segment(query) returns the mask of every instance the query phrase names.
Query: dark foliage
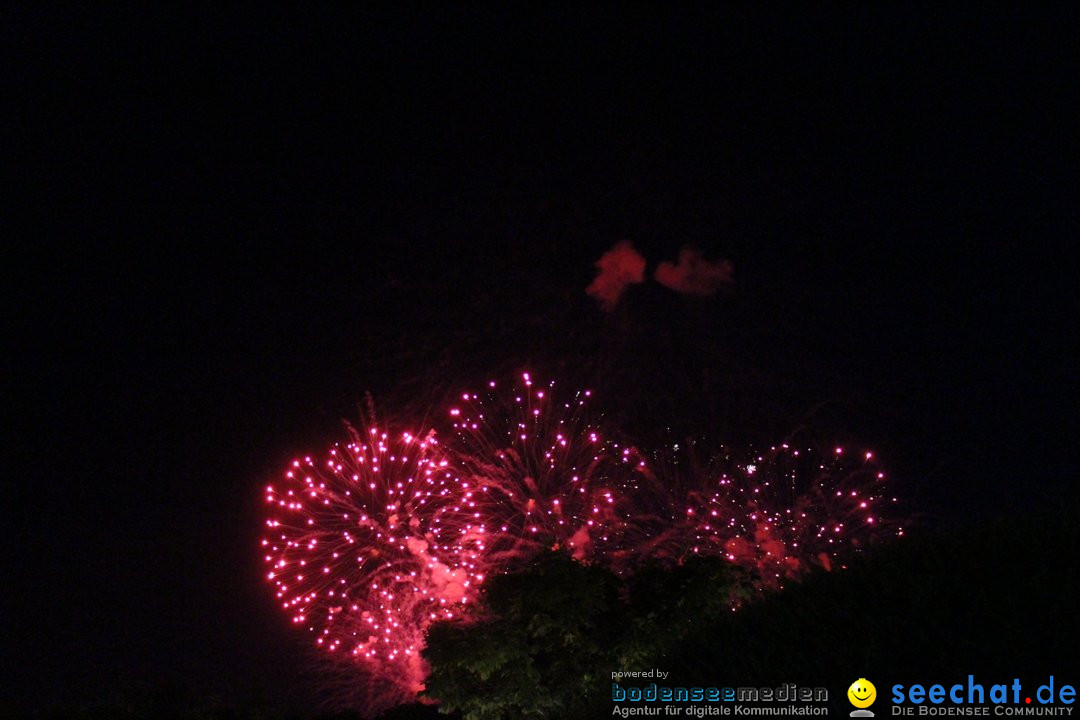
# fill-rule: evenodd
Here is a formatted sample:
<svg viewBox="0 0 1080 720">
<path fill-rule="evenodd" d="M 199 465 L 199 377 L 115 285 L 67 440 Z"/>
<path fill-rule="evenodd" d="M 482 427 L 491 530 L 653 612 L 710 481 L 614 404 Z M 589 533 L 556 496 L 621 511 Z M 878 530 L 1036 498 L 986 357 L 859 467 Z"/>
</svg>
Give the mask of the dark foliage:
<svg viewBox="0 0 1080 720">
<path fill-rule="evenodd" d="M 834 687 L 838 678 L 872 675 L 898 682 L 965 677 L 969 673 L 1000 671 L 1004 657 L 1016 673 L 1060 676 L 1071 668 L 1075 598 L 1080 589 L 1074 551 L 1080 544 L 1075 505 L 1068 505 L 1016 520 L 929 534 L 876 549 L 843 572 L 821 572 L 796 585 L 731 610 L 732 595 L 747 585 L 720 559 L 699 558 L 678 568 L 648 568 L 626 583 L 596 568 L 585 568 L 559 556 L 546 557 L 535 569 L 493 580 L 488 608 L 491 617 L 471 625 L 449 624 L 434 627 L 426 656 L 433 667 L 429 692 L 469 720 L 496 720 L 519 717 L 588 718 L 610 709 L 607 694 L 612 670 L 665 669 L 678 684 L 722 685 L 726 683 L 777 684 L 794 681 Z"/>
<path fill-rule="evenodd" d="M 523 573 L 492 578 L 486 593 L 486 618 L 469 625 L 444 624 L 433 627 L 425 657 L 435 669 L 428 681 L 428 694 L 440 700 L 446 710 L 460 710 L 474 720 L 493 720 L 504 717 L 570 717 L 582 711 L 590 700 L 595 700 L 594 689 L 603 682 L 602 673 L 614 657 L 622 619 L 616 614 L 618 579 L 600 568 L 583 566 L 562 555 L 547 555 Z"/>
<path fill-rule="evenodd" d="M 460 710 L 470 720 L 496 720 L 514 717 L 585 717 L 604 710 L 603 689 L 613 667 L 646 667 L 728 612 L 739 582 L 729 563 L 719 558 L 697 558 L 675 569 L 647 568 L 627 582 L 600 568 L 583 566 L 563 555 L 552 553 L 523 572 L 492 578 L 486 597 L 483 619 L 470 623 L 439 624 L 432 629 L 425 656 L 434 669 L 428 683 L 428 695 L 439 699 L 446 710 Z"/>
</svg>

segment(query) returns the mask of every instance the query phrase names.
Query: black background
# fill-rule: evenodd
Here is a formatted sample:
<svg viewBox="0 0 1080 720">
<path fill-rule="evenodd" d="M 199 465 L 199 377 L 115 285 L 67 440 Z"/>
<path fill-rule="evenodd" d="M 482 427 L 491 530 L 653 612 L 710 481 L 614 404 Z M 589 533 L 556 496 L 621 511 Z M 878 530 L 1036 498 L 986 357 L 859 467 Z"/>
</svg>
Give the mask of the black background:
<svg viewBox="0 0 1080 720">
<path fill-rule="evenodd" d="M 1074 432 L 1077 200 L 1076 12 L 1064 5 L 957 9 L 839 4 L 801 10 L 786 6 L 561 6 L 531 13 L 430 5 L 345 10 L 326 6 L 265 11 L 26 7 L 5 12 L 5 274 L 6 402 L 3 578 L 5 698 L 19 708 L 107 702 L 134 689 L 172 687 L 237 703 L 307 704 L 319 692 L 298 639 L 273 607 L 258 568 L 258 487 L 294 454 L 327 444 L 370 390 L 382 408 L 414 408 L 436 392 L 529 364 L 586 380 L 598 355 L 625 381 L 614 414 L 645 405 L 667 424 L 691 417 L 738 441 L 769 441 L 839 397 L 844 432 L 885 450 L 914 515 L 942 524 L 1008 514 L 1076 490 L 1066 451 Z M 633 241 L 654 266 L 688 244 L 735 264 L 735 292 L 700 302 L 681 299 L 656 286 L 634 288 L 616 314 L 605 316 L 584 293 L 599 254 L 621 238 Z M 720 382 L 708 401 L 690 399 L 701 367 L 716 367 Z"/>
</svg>

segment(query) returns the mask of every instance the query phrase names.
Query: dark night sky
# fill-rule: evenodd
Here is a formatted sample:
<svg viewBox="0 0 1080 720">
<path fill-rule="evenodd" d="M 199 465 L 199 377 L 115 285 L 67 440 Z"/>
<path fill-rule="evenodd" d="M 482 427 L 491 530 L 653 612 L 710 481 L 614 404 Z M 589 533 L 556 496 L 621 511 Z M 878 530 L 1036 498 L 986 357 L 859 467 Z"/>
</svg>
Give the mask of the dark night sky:
<svg viewBox="0 0 1080 720">
<path fill-rule="evenodd" d="M 562 10 L 510 17 L 485 9 L 438 9 L 433 5 L 393 11 L 284 9 L 259 15 L 220 9 L 186 13 L 33 7 L 4 12 L 6 194 L 22 212 L 4 219 L 7 438 L 5 448 L 3 665 L 17 706 L 104 702 L 128 688 L 180 687 L 245 700 L 299 701 L 308 690 L 296 673 L 298 644 L 257 578 L 258 488 L 292 453 L 324 444 L 367 391 L 392 400 L 461 372 L 467 381 L 530 362 L 573 366 L 575 357 L 628 344 L 673 378 L 689 362 L 714 362 L 744 390 L 751 374 L 783 417 L 764 411 L 747 426 L 782 434 L 821 399 L 855 397 L 862 434 L 892 451 L 901 479 L 937 519 L 999 513 L 1075 483 L 1063 451 L 1073 431 L 1077 204 L 1077 16 L 1063 7 L 963 11 L 839 6 L 795 13 L 789 8 Z M 737 292 L 689 307 L 644 287 L 616 317 L 603 316 L 584 294 L 595 258 L 618 239 L 632 239 L 654 265 L 688 243 L 735 264 Z M 747 389 L 732 412 L 763 405 Z"/>
</svg>

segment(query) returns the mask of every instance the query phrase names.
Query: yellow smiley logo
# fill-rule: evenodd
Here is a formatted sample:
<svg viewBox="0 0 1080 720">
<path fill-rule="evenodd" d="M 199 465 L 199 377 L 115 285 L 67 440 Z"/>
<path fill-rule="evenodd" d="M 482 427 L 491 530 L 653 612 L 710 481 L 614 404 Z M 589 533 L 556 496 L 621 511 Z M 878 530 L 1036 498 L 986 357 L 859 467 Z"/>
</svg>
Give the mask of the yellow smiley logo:
<svg viewBox="0 0 1080 720">
<path fill-rule="evenodd" d="M 866 708 L 873 704 L 876 698 L 876 689 L 874 685 L 864 678 L 860 678 L 849 687 L 847 692 L 848 698 L 852 705 L 857 708 Z"/>
</svg>

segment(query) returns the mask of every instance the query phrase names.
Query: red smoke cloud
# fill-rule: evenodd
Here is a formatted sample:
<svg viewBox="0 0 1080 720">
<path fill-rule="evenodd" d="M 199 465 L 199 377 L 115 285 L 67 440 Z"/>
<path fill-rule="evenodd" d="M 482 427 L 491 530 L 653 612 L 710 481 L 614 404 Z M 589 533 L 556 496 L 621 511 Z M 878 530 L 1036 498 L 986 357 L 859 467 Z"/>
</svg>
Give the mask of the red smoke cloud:
<svg viewBox="0 0 1080 720">
<path fill-rule="evenodd" d="M 691 248 L 684 248 L 680 251 L 678 264 L 663 262 L 656 269 L 655 278 L 660 284 L 682 294 L 702 296 L 714 295 L 720 288 L 733 284 L 733 266 L 729 261 L 723 260 L 714 263 L 704 259 L 698 251 Z"/>
<path fill-rule="evenodd" d="M 646 263 L 644 257 L 627 241 L 621 241 L 603 254 L 595 264 L 599 271 L 597 276 L 586 289 L 587 294 L 599 301 L 602 309 L 606 311 L 613 310 L 622 294 L 629 285 L 643 282 Z"/>
</svg>

